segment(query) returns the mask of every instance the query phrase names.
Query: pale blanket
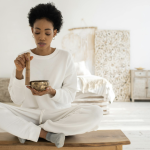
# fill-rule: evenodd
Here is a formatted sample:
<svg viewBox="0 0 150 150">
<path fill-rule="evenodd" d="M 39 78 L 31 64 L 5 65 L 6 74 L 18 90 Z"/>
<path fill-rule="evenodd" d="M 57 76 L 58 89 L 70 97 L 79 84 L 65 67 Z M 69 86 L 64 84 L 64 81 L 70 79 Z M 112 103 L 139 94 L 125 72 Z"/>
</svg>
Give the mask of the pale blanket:
<svg viewBox="0 0 150 150">
<path fill-rule="evenodd" d="M 86 94 L 91 93 L 99 96 L 103 96 L 107 97 L 107 100 L 111 102 L 113 102 L 113 101 L 115 97 L 114 91 L 113 90 L 112 85 L 109 81 L 104 78 L 94 75 L 84 75 L 80 76 L 77 76 L 77 92 L 81 92 Z"/>
<path fill-rule="evenodd" d="M 105 91 L 106 87 L 106 82 L 107 84 L 106 80 L 98 78 L 93 78 L 93 76 L 87 76 L 81 77 L 83 76 L 78 76 L 78 78 L 80 78 L 82 85 L 82 90 L 81 88 L 82 93 L 87 93 L 88 92 L 100 94 L 102 93 L 99 89 L 99 87 L 104 86 L 103 91 Z"/>
</svg>

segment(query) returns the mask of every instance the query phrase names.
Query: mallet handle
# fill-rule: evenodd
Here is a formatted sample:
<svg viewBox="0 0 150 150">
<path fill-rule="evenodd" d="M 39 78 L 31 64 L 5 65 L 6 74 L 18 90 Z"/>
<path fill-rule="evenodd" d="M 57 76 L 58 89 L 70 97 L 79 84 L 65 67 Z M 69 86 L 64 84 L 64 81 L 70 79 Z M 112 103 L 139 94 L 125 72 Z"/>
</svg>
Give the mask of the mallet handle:
<svg viewBox="0 0 150 150">
<path fill-rule="evenodd" d="M 29 85 L 30 86 L 30 53 L 28 51 L 27 56 L 29 60 L 29 61 L 26 61 L 26 67 L 25 80 L 25 85 Z"/>
</svg>

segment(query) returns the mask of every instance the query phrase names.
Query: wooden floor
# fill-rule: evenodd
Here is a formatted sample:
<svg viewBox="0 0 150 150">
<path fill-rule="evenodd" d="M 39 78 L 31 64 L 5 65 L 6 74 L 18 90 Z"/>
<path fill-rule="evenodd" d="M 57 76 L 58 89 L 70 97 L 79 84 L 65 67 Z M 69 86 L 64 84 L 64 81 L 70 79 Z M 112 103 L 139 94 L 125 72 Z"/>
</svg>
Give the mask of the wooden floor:
<svg viewBox="0 0 150 150">
<path fill-rule="evenodd" d="M 134 102 L 114 102 L 114 103 L 109 105 L 110 109 L 110 114 L 106 115 L 103 116 L 103 119 L 101 123 L 101 127 L 98 129 L 101 130 L 105 129 L 103 130 L 121 129 L 126 136 L 128 137 L 131 142 L 131 144 L 129 145 L 125 145 L 123 146 L 123 150 L 150 150 L 150 102 L 143 102 L 138 101 Z M 2 131 L 0 131 L 0 132 L 4 132 Z"/>
<path fill-rule="evenodd" d="M 145 102 L 138 101 L 134 102 L 114 102 L 114 103 L 109 105 L 110 109 L 110 114 L 108 115 L 104 115 L 101 124 L 101 128 L 100 126 L 99 130 L 106 129 L 111 129 L 109 130 L 116 129 L 121 129 L 126 136 L 128 137 L 131 142 L 131 144 L 129 145 L 125 145 L 123 146 L 123 150 L 150 150 L 150 102 Z"/>
</svg>

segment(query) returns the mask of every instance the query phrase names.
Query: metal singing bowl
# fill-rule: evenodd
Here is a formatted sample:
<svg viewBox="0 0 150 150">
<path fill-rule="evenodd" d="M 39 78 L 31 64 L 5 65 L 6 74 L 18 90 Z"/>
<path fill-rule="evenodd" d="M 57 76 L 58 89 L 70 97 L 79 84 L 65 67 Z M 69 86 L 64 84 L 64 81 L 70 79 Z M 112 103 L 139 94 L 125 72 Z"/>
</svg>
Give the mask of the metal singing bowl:
<svg viewBox="0 0 150 150">
<path fill-rule="evenodd" d="M 49 85 L 49 81 L 47 80 L 33 80 L 35 81 L 30 81 L 30 86 L 34 89 L 38 91 L 42 91 L 46 90 L 46 89 Z"/>
</svg>

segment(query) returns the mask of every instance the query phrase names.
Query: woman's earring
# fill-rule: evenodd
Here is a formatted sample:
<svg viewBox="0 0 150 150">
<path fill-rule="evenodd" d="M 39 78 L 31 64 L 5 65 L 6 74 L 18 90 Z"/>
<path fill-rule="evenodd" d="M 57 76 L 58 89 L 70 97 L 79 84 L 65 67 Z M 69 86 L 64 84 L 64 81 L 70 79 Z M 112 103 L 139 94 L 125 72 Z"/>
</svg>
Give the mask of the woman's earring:
<svg viewBox="0 0 150 150">
<path fill-rule="evenodd" d="M 33 34 L 32 37 L 34 38 Z"/>
<path fill-rule="evenodd" d="M 55 37 L 52 39 L 55 40 Z"/>
</svg>

